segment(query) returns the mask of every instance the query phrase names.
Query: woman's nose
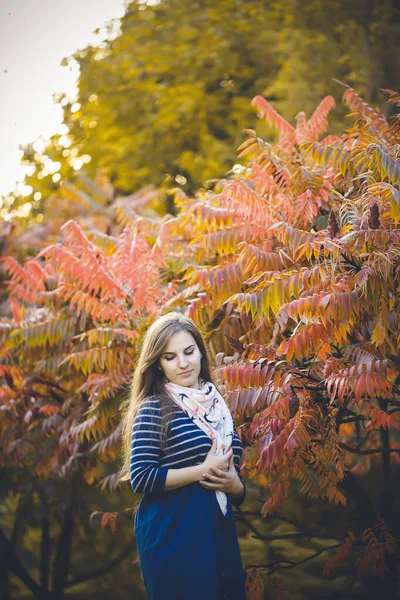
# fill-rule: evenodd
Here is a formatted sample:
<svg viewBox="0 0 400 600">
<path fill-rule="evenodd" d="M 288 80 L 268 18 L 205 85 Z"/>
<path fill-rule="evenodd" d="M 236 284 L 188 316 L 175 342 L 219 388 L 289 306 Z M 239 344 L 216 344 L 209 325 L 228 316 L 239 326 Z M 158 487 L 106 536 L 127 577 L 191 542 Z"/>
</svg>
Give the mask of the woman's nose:
<svg viewBox="0 0 400 600">
<path fill-rule="evenodd" d="M 178 364 L 179 368 L 183 368 L 182 369 L 188 366 L 188 364 L 187 357 L 184 355 L 179 356 L 178 354 Z"/>
</svg>

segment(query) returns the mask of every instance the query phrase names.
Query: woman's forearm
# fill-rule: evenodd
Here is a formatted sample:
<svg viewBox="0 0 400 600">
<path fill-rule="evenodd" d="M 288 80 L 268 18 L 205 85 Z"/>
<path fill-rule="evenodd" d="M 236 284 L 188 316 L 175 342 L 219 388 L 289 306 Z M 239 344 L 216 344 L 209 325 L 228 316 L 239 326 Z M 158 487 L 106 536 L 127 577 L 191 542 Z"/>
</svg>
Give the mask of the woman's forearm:
<svg viewBox="0 0 400 600">
<path fill-rule="evenodd" d="M 165 491 L 176 489 L 192 483 L 199 482 L 202 477 L 204 470 L 204 466 L 201 464 L 189 467 L 185 467 L 177 469 L 168 469 L 164 490 Z"/>
</svg>

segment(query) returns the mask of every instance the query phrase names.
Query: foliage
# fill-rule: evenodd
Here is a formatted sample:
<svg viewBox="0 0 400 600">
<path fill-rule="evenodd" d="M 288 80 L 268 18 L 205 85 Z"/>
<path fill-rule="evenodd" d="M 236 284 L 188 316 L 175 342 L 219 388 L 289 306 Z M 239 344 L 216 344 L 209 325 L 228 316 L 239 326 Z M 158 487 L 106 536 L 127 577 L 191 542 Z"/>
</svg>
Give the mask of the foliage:
<svg viewBox="0 0 400 600">
<path fill-rule="evenodd" d="M 111 460 L 115 459 L 118 445 L 118 399 L 111 399 L 112 391 L 117 391 L 126 381 L 131 370 L 140 333 L 172 291 L 171 285 L 164 287 L 146 235 L 148 227 L 132 210 L 129 225 L 127 215 L 137 199 L 127 199 L 122 210 L 113 205 L 117 222 L 122 223 L 118 236 L 90 232 L 86 235 L 75 221 L 68 221 L 61 227 L 62 241 L 47 246 L 33 259 L 28 259 L 22 267 L 12 256 L 3 258 L 3 265 L 11 277 L 8 286 L 13 319 L 1 323 L 3 365 L 0 372 L 9 384 L 2 390 L 3 410 L 3 430 L 7 459 L 22 461 L 30 455 L 32 444 L 46 432 L 51 441 L 40 448 L 41 458 L 35 469 L 43 475 L 74 471 L 82 461 L 89 460 L 86 480 L 99 479 L 99 470 L 92 458 L 83 459 L 82 446 L 101 435 L 105 439 L 98 449 L 100 455 Z M 21 411 L 26 412 L 23 425 L 16 420 L 15 427 L 10 425 Z M 59 446 L 53 443 L 60 438 Z"/>
<path fill-rule="evenodd" d="M 42 150 L 34 143 L 25 145 L 23 161 L 33 172 L 24 182 L 33 188 L 30 197 L 12 195 L 3 202 L 15 211 L 29 203 L 32 210 L 20 213 L 42 219 L 42 200 L 57 192 L 60 180 L 75 182 L 81 169 L 94 179 L 97 168 L 105 169 L 118 194 L 125 195 L 148 184 L 170 187 L 175 182 L 189 193 L 204 185 L 211 189 L 213 181 L 232 168 L 235 148 L 242 140 L 241 129 L 252 122 L 250 101 L 257 93 L 267 97 L 289 119 L 295 118 L 299 105 L 309 115 L 314 106 L 315 98 L 334 94 L 337 101 L 341 92 L 331 78 L 347 81 L 370 101 L 378 102 L 377 93 L 380 86 L 399 88 L 399 9 L 394 0 L 386 1 L 384 7 L 376 0 L 369 1 L 368 10 L 361 2 L 340 0 L 334 4 L 315 0 L 303 3 L 286 0 L 278 2 L 222 0 L 217 3 L 207 0 L 164 0 L 157 2 L 131 1 L 120 23 L 110 22 L 107 41 L 81 50 L 63 62 L 79 68 L 77 98 L 55 97 L 64 110 L 64 133 L 53 135 L 47 147 Z M 338 133 L 342 128 L 344 113 L 339 107 L 331 119 L 331 130 Z M 268 141 L 273 141 L 273 130 L 265 126 L 261 131 Z"/>
<path fill-rule="evenodd" d="M 310 119 L 300 118 L 294 128 L 261 96 L 253 99 L 262 117 L 279 129 L 279 142 L 272 146 L 249 130 L 249 139 L 238 149 L 254 158 L 241 173 L 222 183 L 214 191 L 181 200 L 181 212 L 162 226 L 158 243 L 169 249 L 171 264 L 176 266 L 178 254 L 183 260 L 179 271 L 188 288 L 172 301 L 179 306 L 189 305 L 188 314 L 206 329 L 209 344 L 220 365 L 220 380 L 238 421 L 243 424 L 238 429 L 246 446 L 243 473 L 269 487 L 269 495 L 261 510 L 264 517 L 281 509 L 294 479 L 299 481 L 304 494 L 344 505 L 352 494 L 361 494 L 356 476 L 366 472 L 375 464 L 383 467 L 383 487 L 389 486 L 390 465 L 399 463 L 399 278 L 400 268 L 398 116 L 390 120 L 369 106 L 348 86 L 343 97 L 355 115 L 355 126 L 344 134 L 315 141 L 323 132 L 333 99 L 325 98 Z M 390 537 L 358 563 L 357 574 L 379 573 L 395 547 Z M 375 510 L 370 510 L 367 519 L 361 519 L 349 539 L 364 545 L 366 527 L 378 527 Z M 388 497 L 384 508 L 378 514 L 390 529 L 395 526 L 392 501 Z M 343 539 L 344 545 L 327 571 L 342 562 L 352 546 Z"/>
<path fill-rule="evenodd" d="M 1 373 L 3 467 L 27 466 L 42 478 L 83 477 L 87 483 L 101 482 L 113 488 L 116 484 L 115 461 L 119 446 L 119 410 L 141 333 L 159 311 L 187 310 L 203 330 L 219 366 L 219 375 L 245 446 L 243 473 L 269 490 L 261 511 L 266 519 L 280 510 L 295 482 L 312 502 L 326 500 L 340 508 L 352 500 L 358 504 L 359 518 L 332 549 L 343 546 L 325 569 L 331 573 L 354 548 L 360 549 L 355 567 L 361 577 L 388 567 L 395 544 L 393 502 L 390 496 L 390 471 L 399 454 L 399 267 L 398 136 L 398 116 L 390 120 L 364 103 L 352 88 L 346 88 L 344 99 L 354 112 L 355 126 L 340 136 L 322 137 L 333 100 L 325 97 L 310 118 L 300 115 L 295 128 L 259 95 L 252 101 L 269 124 L 278 128 L 278 143 L 271 145 L 251 130 L 239 152 L 251 160 L 235 174 L 191 198 L 178 189 L 170 191 L 179 212 L 175 218 L 161 219 L 148 208 L 155 199 L 149 191 L 105 203 L 102 219 L 90 195 L 74 192 L 94 211 L 91 222 L 68 220 L 61 228 L 62 240 L 54 241 L 22 265 L 10 256 L 1 261 L 9 276 L 8 290 L 11 314 L 0 322 L 2 338 Z M 375 466 L 382 468 L 385 497 L 377 510 L 361 486 L 361 476 Z M 252 571 L 250 585 L 259 590 L 263 577 Z M 312 538 L 309 532 L 299 531 L 297 537 Z M 101 231 L 92 230 L 97 218 Z M 268 567 L 269 575 L 280 567 Z"/>
<path fill-rule="evenodd" d="M 1 466 L 4 471 L 23 469 L 21 476 L 32 480 L 36 490 L 29 517 L 24 510 L 18 518 L 29 531 L 29 539 L 44 535 L 32 523 L 33 509 L 46 512 L 46 489 L 53 486 L 54 509 L 67 505 L 66 514 L 59 517 L 75 522 L 72 542 L 80 548 L 86 544 L 87 535 L 79 524 L 79 507 L 86 506 L 89 499 L 87 485 L 108 486 L 108 499 L 117 482 L 120 423 L 119 407 L 126 397 L 126 387 L 132 368 L 139 336 L 174 288 L 163 282 L 149 244 L 155 235 L 154 224 L 146 214 L 153 214 L 161 195 L 149 186 L 136 194 L 103 205 L 99 204 L 101 194 L 96 182 L 86 182 L 93 189 L 90 197 L 85 190 L 66 185 L 65 191 L 76 203 L 60 204 L 55 197 L 45 203 L 46 222 L 30 230 L 10 229 L 3 246 L 20 251 L 28 243 L 37 251 L 44 246 L 34 259 L 28 256 L 22 265 L 12 255 L 2 259 L 3 277 L 9 276 L 6 306 L 10 315 L 0 320 L 1 374 Z M 51 588 L 55 598 L 61 598 L 65 588 L 91 589 L 83 574 L 75 577 L 76 569 L 62 538 L 58 539 L 58 518 L 48 523 L 51 548 L 59 544 L 64 561 L 63 574 L 38 587 L 35 569 L 31 576 L 15 557 L 15 541 L 11 522 L 1 540 L 1 546 L 13 546 L 7 566 L 39 598 Z M 93 565 L 85 565 L 90 581 L 116 567 L 132 550 L 132 542 L 124 541 L 121 553 L 107 561 L 99 549 L 99 572 L 91 574 Z M 95 489 L 90 495 L 91 508 L 104 506 L 104 494 Z M 30 488 L 27 480 L 18 487 L 14 482 L 11 490 L 14 495 Z M 24 557 L 35 553 L 36 548 L 24 541 Z M 43 547 L 36 544 L 38 556 L 34 559 L 43 562 Z M 115 511 L 121 511 L 121 491 Z M 68 509 L 68 496 L 73 494 L 73 502 Z M 57 559 L 52 554 L 47 563 Z M 81 550 L 74 550 L 77 557 Z"/>
<path fill-rule="evenodd" d="M 340 1 L 333 4 L 319 0 L 305 4 L 296 1 L 274 3 L 280 22 L 277 50 L 279 57 L 279 70 L 277 75 L 261 93 L 274 101 L 280 112 L 288 118 L 294 118 L 299 105 L 309 114 L 316 98 L 332 93 L 331 81 L 333 77 L 346 82 L 352 87 L 358 90 L 368 103 L 376 103 L 378 99 L 378 89 L 388 86 L 394 89 L 399 89 L 398 73 L 399 69 L 398 57 L 394 58 L 393 51 L 398 46 L 399 24 L 399 10 L 398 3 L 390 1 L 385 3 L 384 8 L 381 3 L 373 1 L 366 6 L 357 2 L 348 3 Z"/>
</svg>

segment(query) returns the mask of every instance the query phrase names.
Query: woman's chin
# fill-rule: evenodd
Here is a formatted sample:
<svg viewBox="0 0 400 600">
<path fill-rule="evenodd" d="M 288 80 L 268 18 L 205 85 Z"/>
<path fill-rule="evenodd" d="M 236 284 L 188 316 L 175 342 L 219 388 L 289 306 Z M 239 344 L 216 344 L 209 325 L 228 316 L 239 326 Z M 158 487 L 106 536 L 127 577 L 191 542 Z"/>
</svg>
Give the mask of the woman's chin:
<svg viewBox="0 0 400 600">
<path fill-rule="evenodd" d="M 180 376 L 176 378 L 173 382 L 174 383 L 181 386 L 186 387 L 193 387 L 197 388 L 198 386 L 198 375 L 194 374 L 195 373 L 191 373 L 186 376 Z"/>
</svg>

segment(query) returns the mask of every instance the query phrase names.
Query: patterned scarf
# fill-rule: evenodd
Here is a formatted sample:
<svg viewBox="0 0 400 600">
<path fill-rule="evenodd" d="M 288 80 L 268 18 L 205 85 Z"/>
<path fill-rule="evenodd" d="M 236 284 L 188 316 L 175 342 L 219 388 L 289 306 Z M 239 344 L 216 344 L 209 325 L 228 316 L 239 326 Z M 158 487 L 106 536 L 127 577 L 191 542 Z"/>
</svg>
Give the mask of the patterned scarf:
<svg viewBox="0 0 400 600">
<path fill-rule="evenodd" d="M 178 406 L 182 409 L 194 424 L 195 424 L 212 439 L 216 439 L 217 443 L 217 449 L 216 454 L 221 455 L 227 452 L 232 443 L 234 432 L 234 426 L 231 414 L 223 398 L 214 385 L 208 381 L 200 380 L 201 390 L 190 387 L 183 387 L 169 382 L 165 384 L 165 389 Z M 225 516 L 227 511 L 227 497 L 225 493 L 221 491 L 216 491 L 216 497 L 222 512 Z"/>
</svg>

